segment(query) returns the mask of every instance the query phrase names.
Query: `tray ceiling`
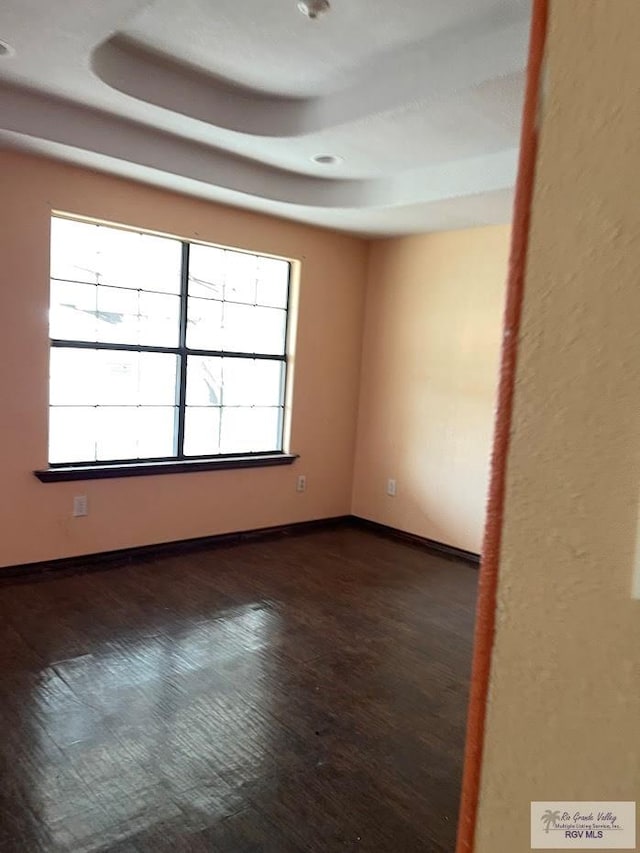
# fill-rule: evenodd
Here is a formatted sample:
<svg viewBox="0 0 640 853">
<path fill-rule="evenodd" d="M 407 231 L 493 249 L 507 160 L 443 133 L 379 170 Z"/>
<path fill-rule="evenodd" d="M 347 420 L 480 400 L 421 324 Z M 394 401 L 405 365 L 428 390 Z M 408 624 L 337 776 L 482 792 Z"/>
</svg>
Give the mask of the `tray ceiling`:
<svg viewBox="0 0 640 853">
<path fill-rule="evenodd" d="M 530 4 L 515 0 L 333 0 L 330 13 L 314 22 L 299 13 L 293 0 L 154 0 L 6 0 L 0 6 L 0 37 L 13 51 L 0 59 L 0 142 L 207 198 L 312 223 L 367 234 L 397 234 L 509 221 L 515 176 Z M 316 155 L 334 155 L 339 162 L 323 166 L 313 161 Z"/>
</svg>

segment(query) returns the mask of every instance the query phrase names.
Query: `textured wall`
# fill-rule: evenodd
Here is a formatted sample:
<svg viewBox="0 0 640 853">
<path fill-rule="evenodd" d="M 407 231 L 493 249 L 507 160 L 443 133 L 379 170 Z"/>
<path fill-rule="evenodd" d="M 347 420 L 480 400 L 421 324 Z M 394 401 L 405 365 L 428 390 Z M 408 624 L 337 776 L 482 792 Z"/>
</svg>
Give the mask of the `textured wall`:
<svg viewBox="0 0 640 853">
<path fill-rule="evenodd" d="M 34 157 L 0 151 L 0 183 L 3 198 L 11 200 L 0 207 L 0 331 L 3 351 L 0 361 L 0 566 L 349 513 L 350 509 L 366 266 L 366 242 L 350 237 L 206 203 Z M 47 464 L 49 225 L 51 208 L 173 234 L 302 260 L 299 296 L 298 345 L 295 352 L 291 449 L 302 457 L 293 467 L 224 471 L 73 483 L 41 484 L 30 472 Z M 71 518 L 72 495 L 87 494 L 91 513 L 87 519 Z M 297 472 L 307 474 L 307 492 L 301 496 L 294 491 Z"/>
<path fill-rule="evenodd" d="M 522 853 L 529 850 L 529 802 L 533 800 L 640 800 L 640 602 L 630 599 L 640 477 L 640 287 L 637 280 L 640 263 L 640 118 L 638 82 L 640 78 L 640 4 L 635 0 L 555 0 L 551 5 L 544 100 L 516 384 L 513 435 L 508 459 L 506 500 L 498 595 L 497 630 L 492 666 L 476 853 Z"/>
<path fill-rule="evenodd" d="M 369 267 L 353 505 L 354 514 L 475 552 L 480 552 L 485 508 L 510 231 L 508 225 L 372 242 Z M 389 477 L 397 479 L 397 495 L 389 498 L 384 490 Z"/>
</svg>

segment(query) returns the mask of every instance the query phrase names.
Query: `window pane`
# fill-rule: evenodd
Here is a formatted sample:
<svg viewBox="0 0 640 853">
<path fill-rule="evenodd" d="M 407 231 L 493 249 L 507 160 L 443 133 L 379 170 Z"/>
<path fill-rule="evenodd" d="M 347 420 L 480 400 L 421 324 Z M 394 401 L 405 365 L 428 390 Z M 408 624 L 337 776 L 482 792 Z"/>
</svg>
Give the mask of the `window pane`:
<svg viewBox="0 0 640 853">
<path fill-rule="evenodd" d="M 198 349 L 221 350 L 223 345 L 223 337 L 222 322 L 223 310 L 222 303 L 210 300 L 189 297 L 188 301 L 187 342 L 188 347 Z"/>
<path fill-rule="evenodd" d="M 280 428 L 282 411 L 280 408 L 268 407 L 257 407 L 253 409 L 254 417 L 254 450 L 258 451 L 275 450 L 281 449 Z"/>
<path fill-rule="evenodd" d="M 137 422 L 137 407 L 104 406 L 96 408 L 96 459 L 101 460 L 137 458 L 137 441 L 138 437 Z"/>
<path fill-rule="evenodd" d="M 249 408 L 226 408 L 221 411 L 221 426 L 220 449 L 221 453 L 249 452 L 253 450 L 253 410 Z"/>
<path fill-rule="evenodd" d="M 261 305 L 282 308 L 287 308 L 289 273 L 290 266 L 288 262 L 276 259 L 262 257 L 258 259 L 257 303 Z"/>
<path fill-rule="evenodd" d="M 96 359 L 97 353 L 93 350 L 89 350 L 58 348 L 52 348 L 50 354 L 50 404 L 54 406 L 61 405 L 86 406 L 97 405 L 99 385 L 96 379 Z"/>
<path fill-rule="evenodd" d="M 150 406 L 137 408 L 137 437 L 138 441 L 137 452 L 138 458 L 153 457 L 164 457 L 174 455 L 174 443 L 177 407 Z"/>
<path fill-rule="evenodd" d="M 261 360 L 224 358 L 222 362 L 222 405 L 227 406 L 279 406 L 282 402 L 283 363 Z"/>
<path fill-rule="evenodd" d="M 274 362 L 263 360 L 255 361 L 255 391 L 253 399 L 253 405 L 270 407 L 284 405 L 285 366 L 284 362 Z"/>
<path fill-rule="evenodd" d="M 97 404 L 102 405 L 133 405 L 176 405 L 176 384 L 177 356 L 163 353 L 143 353 L 101 350 L 95 353 L 96 374 L 94 378 L 97 388 Z"/>
<path fill-rule="evenodd" d="M 225 261 L 225 250 L 217 248 L 193 244 L 190 246 L 189 267 L 189 280 L 188 291 L 189 295 L 210 299 L 222 300 L 224 291 Z"/>
<path fill-rule="evenodd" d="M 51 407 L 49 417 L 49 463 L 62 463 L 89 462 L 95 460 L 95 421 L 96 409 L 88 407 Z"/>
<path fill-rule="evenodd" d="M 182 243 L 178 240 L 142 234 L 140 250 L 141 267 L 136 283 L 138 288 L 175 294 L 179 295 L 181 286 Z"/>
<path fill-rule="evenodd" d="M 138 343 L 139 313 L 139 296 L 138 291 L 119 289 L 99 285 L 97 289 L 97 335 L 96 340 L 103 342 L 113 342 L 134 344 Z"/>
<path fill-rule="evenodd" d="M 221 359 L 214 357 L 189 356 L 187 363 L 187 380 L 186 401 L 188 406 L 217 406 L 221 405 L 222 386 Z"/>
<path fill-rule="evenodd" d="M 175 239 L 139 233 L 102 225 L 53 217 L 51 223 L 51 275 L 55 278 L 61 278 L 116 286 L 178 294 L 180 289 L 181 242 Z"/>
<path fill-rule="evenodd" d="M 98 266 L 101 282 L 106 285 L 178 294 L 180 290 L 181 244 L 178 240 L 103 226 L 98 226 Z"/>
<path fill-rule="evenodd" d="M 96 408 L 96 456 L 97 460 L 145 458 L 174 455 L 175 407 L 143 407 L 105 406 Z"/>
<path fill-rule="evenodd" d="M 49 317 L 51 338 L 90 341 L 96 341 L 96 304 L 97 294 L 95 286 L 51 280 L 51 300 Z"/>
<path fill-rule="evenodd" d="M 161 353 L 139 353 L 139 394 L 138 401 L 140 405 L 167 406 L 174 406 L 177 401 L 177 383 L 178 357 L 174 355 Z"/>
<path fill-rule="evenodd" d="M 253 327 L 254 321 L 254 308 L 250 306 L 231 304 L 224 304 L 224 310 L 223 349 L 228 351 L 247 352 L 255 352 L 253 344 L 255 336 Z"/>
<path fill-rule="evenodd" d="M 228 351 L 270 354 L 285 354 L 286 321 L 286 310 L 240 305 L 224 303 L 224 322 L 223 349 Z"/>
<path fill-rule="evenodd" d="M 285 354 L 286 320 L 286 310 L 240 305 L 229 303 L 224 303 L 224 320 L 223 349 L 227 351 L 244 352 L 253 352 L 265 354 Z"/>
<path fill-rule="evenodd" d="M 224 304 L 224 349 L 228 351 L 247 352 L 255 352 L 265 354 L 284 354 L 285 350 L 286 322 L 286 314 L 285 310 L 230 304 Z"/>
<path fill-rule="evenodd" d="M 185 415 L 185 428 L 184 453 L 189 456 L 202 455 L 214 455 L 219 453 L 220 409 L 215 407 L 199 408 L 187 407 Z"/>
<path fill-rule="evenodd" d="M 222 408 L 221 413 L 221 429 L 220 452 L 225 453 L 260 452 L 279 449 L 279 438 L 280 408 Z"/>
<path fill-rule="evenodd" d="M 51 367 L 50 399 L 53 406 L 97 405 L 102 408 L 117 407 L 117 414 L 123 420 L 114 419 L 109 426 L 115 431 L 114 441 L 123 442 L 121 433 L 130 431 L 129 420 L 130 410 L 120 408 L 152 405 L 158 420 L 150 420 L 151 414 L 139 410 L 136 437 L 142 447 L 148 445 L 147 450 L 139 451 L 144 455 L 151 455 L 150 447 L 154 449 L 153 455 L 169 455 L 173 453 L 174 418 L 176 390 L 177 356 L 163 353 L 140 353 L 124 351 L 88 350 L 56 347 L 51 350 Z M 88 437 L 91 453 L 89 460 L 94 459 L 97 430 L 109 416 L 101 414 Z M 65 443 L 65 452 L 72 454 L 70 458 L 56 461 L 76 461 L 77 452 Z M 59 435 L 51 445 L 51 452 L 61 456 L 57 450 L 62 440 Z M 70 441 L 74 441 L 77 431 L 72 422 L 70 428 Z M 132 445 L 124 441 L 128 456 L 132 451 Z M 61 423 L 62 416 L 58 414 L 56 423 Z M 87 460 L 85 449 L 83 459 Z"/>
<path fill-rule="evenodd" d="M 53 217 L 51 221 L 51 277 L 56 278 L 97 283 L 98 279 L 98 247 L 97 243 L 98 227 L 93 224 Z"/>
<path fill-rule="evenodd" d="M 179 297 L 175 296 L 140 292 L 139 297 L 140 324 L 139 329 L 139 343 L 145 345 L 152 345 L 169 347 L 178 346 L 179 328 Z"/>
<path fill-rule="evenodd" d="M 138 402 L 138 389 L 139 385 L 138 366 L 139 354 L 123 351 L 96 351 L 96 373 L 95 380 L 99 393 L 98 403 L 103 406 L 122 405 L 136 406 Z"/>
<path fill-rule="evenodd" d="M 243 359 L 232 359 L 224 358 L 222 362 L 222 404 L 228 406 L 251 406 L 253 402 L 253 396 L 255 389 L 255 360 Z"/>
<path fill-rule="evenodd" d="M 256 308 L 257 318 L 256 322 L 257 330 L 256 351 L 271 354 L 284 354 L 286 343 L 286 310 L 263 308 Z"/>
<path fill-rule="evenodd" d="M 165 346 L 177 346 L 179 329 L 179 296 L 149 293 L 52 280 L 51 285 L 50 336 L 57 339 Z"/>
<path fill-rule="evenodd" d="M 224 297 L 226 301 L 240 302 L 250 304 L 254 304 L 256 300 L 256 265 L 257 259 L 255 255 L 231 251 L 226 251 L 226 268 Z"/>
</svg>

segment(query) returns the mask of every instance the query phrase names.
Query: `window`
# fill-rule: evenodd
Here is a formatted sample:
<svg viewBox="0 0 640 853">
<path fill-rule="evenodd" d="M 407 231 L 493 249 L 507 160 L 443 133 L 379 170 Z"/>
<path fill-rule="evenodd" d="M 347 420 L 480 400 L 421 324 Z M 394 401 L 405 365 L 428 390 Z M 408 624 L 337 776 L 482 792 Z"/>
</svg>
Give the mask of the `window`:
<svg viewBox="0 0 640 853">
<path fill-rule="evenodd" d="M 283 452 L 284 399 L 287 363 L 286 344 L 290 264 L 285 260 L 53 216 L 51 246 L 49 463 L 51 467 L 198 459 Z"/>
</svg>

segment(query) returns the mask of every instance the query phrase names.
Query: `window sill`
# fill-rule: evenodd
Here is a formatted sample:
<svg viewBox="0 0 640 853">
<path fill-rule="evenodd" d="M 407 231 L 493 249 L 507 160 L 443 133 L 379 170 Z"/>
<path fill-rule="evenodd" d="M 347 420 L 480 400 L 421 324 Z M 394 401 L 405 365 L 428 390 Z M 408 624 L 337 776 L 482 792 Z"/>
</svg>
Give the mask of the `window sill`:
<svg viewBox="0 0 640 853">
<path fill-rule="evenodd" d="M 258 456 L 243 456 L 203 459 L 124 463 L 98 465 L 55 467 L 33 471 L 34 475 L 43 483 L 156 475 L 165 474 L 188 473 L 217 470 L 266 467 L 290 465 L 298 458 L 298 454 L 284 453 L 275 453 Z"/>
</svg>

